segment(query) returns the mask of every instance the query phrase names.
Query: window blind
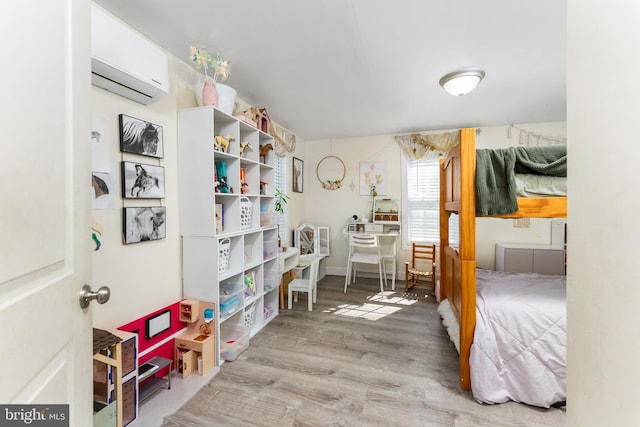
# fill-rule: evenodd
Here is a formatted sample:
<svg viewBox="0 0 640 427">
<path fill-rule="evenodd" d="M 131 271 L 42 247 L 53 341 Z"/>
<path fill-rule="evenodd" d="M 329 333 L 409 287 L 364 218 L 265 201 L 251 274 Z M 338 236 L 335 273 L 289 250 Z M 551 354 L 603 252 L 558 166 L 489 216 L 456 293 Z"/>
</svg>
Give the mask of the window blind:
<svg viewBox="0 0 640 427">
<path fill-rule="evenodd" d="M 285 157 L 274 156 L 275 158 L 274 167 L 275 177 L 274 182 L 275 188 L 281 189 L 284 195 L 287 195 L 287 158 Z M 284 214 L 278 215 L 277 222 L 282 246 L 290 246 L 290 236 L 288 230 L 288 210 L 285 205 Z"/>
<path fill-rule="evenodd" d="M 408 248 L 411 242 L 430 243 L 439 244 L 439 208 L 439 190 L 439 160 L 420 160 L 411 159 L 403 152 L 403 168 L 406 172 L 403 181 L 403 200 L 402 221 L 403 247 Z M 458 242 L 458 216 L 453 214 L 450 218 L 450 232 L 449 240 L 451 245 L 456 246 Z"/>
</svg>

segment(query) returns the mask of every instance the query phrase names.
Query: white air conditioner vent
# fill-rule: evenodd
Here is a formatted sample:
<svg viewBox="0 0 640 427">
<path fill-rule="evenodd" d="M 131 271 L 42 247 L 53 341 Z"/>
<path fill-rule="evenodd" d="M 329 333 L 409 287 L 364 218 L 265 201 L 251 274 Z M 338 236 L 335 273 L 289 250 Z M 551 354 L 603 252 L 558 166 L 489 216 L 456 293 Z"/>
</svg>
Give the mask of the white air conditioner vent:
<svg viewBox="0 0 640 427">
<path fill-rule="evenodd" d="M 168 58 L 163 50 L 134 30 L 96 6 L 92 4 L 92 84 L 145 105 L 151 104 L 163 96 L 169 93 L 169 79 Z"/>
</svg>

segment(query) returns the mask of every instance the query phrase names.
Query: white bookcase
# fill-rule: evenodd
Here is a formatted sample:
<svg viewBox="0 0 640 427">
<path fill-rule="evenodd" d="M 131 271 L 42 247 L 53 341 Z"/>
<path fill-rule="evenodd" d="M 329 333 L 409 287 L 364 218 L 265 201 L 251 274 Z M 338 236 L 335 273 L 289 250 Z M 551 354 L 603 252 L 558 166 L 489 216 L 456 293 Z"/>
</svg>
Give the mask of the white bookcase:
<svg viewBox="0 0 640 427">
<path fill-rule="evenodd" d="M 183 294 L 185 298 L 217 302 L 219 307 L 215 314 L 217 359 L 219 364 L 240 348 L 229 348 L 227 342 L 232 340 L 245 348 L 248 340 L 278 314 L 278 287 L 274 282 L 279 272 L 276 217 L 274 213 L 274 151 L 270 150 L 265 158 L 259 156 L 260 146 L 275 143 L 271 136 L 213 107 L 201 107 L 178 111 L 178 159 L 180 226 L 183 243 Z M 215 175 L 226 169 L 228 193 L 216 192 Z M 215 150 L 215 135 L 230 139 L 227 152 Z M 222 229 L 216 229 L 216 205 L 222 205 Z M 253 290 L 245 289 L 245 276 L 252 274 Z M 240 145 L 246 142 L 252 147 L 241 154 Z M 246 192 L 241 194 L 241 175 L 246 183 Z"/>
</svg>

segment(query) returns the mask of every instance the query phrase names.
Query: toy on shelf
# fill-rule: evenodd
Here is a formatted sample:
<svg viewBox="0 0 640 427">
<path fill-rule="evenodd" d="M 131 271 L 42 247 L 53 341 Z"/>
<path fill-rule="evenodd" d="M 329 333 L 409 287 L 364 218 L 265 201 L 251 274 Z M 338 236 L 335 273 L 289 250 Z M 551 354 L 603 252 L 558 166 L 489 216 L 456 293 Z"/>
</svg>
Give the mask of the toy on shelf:
<svg viewBox="0 0 640 427">
<path fill-rule="evenodd" d="M 256 123 L 256 127 L 263 132 L 269 133 L 270 122 L 271 122 L 266 109 L 265 108 L 259 109 L 261 108 L 251 108 L 252 116 L 253 114 L 253 119 Z"/>
<path fill-rule="evenodd" d="M 246 150 L 253 151 L 253 148 L 249 141 L 243 141 L 241 142 L 240 143 L 240 157 L 244 157 Z"/>
<path fill-rule="evenodd" d="M 229 134 L 226 138 L 220 135 L 215 135 L 215 140 L 214 149 L 221 152 L 227 153 L 228 151 L 229 144 L 230 142 L 235 140 L 235 137 L 233 135 Z"/>
<path fill-rule="evenodd" d="M 259 151 L 259 155 L 261 158 L 262 163 L 266 163 L 267 162 L 267 158 L 269 151 L 273 150 L 273 146 L 271 143 L 267 143 L 269 144 L 261 145 Z"/>
<path fill-rule="evenodd" d="M 222 161 L 220 162 L 216 162 L 215 166 L 216 168 L 217 179 L 216 184 L 216 192 L 223 193 L 229 193 L 230 191 L 227 180 L 227 169 L 226 162 Z"/>
</svg>

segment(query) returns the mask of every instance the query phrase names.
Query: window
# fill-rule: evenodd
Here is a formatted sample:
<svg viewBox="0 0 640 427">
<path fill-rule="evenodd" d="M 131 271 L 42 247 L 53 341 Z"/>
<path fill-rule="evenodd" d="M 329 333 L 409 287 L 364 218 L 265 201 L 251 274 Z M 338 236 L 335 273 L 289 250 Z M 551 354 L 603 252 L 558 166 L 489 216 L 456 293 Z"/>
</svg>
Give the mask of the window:
<svg viewBox="0 0 640 427">
<path fill-rule="evenodd" d="M 275 178 L 274 182 L 275 188 L 278 188 L 282 190 L 283 194 L 287 195 L 287 158 L 285 157 L 274 156 L 275 160 L 274 164 Z M 282 246 L 290 246 L 290 234 L 288 231 L 288 209 L 285 208 L 284 213 L 278 216 L 278 220 L 277 222 Z"/>
<path fill-rule="evenodd" d="M 434 243 L 439 244 L 439 204 L 440 200 L 439 173 L 439 160 L 418 160 L 410 159 L 406 154 L 402 152 L 402 170 L 406 171 L 403 181 L 402 235 L 404 248 L 409 248 L 412 241 L 424 243 Z M 452 215 L 450 219 L 450 244 L 457 245 L 458 240 L 458 215 Z"/>
</svg>

